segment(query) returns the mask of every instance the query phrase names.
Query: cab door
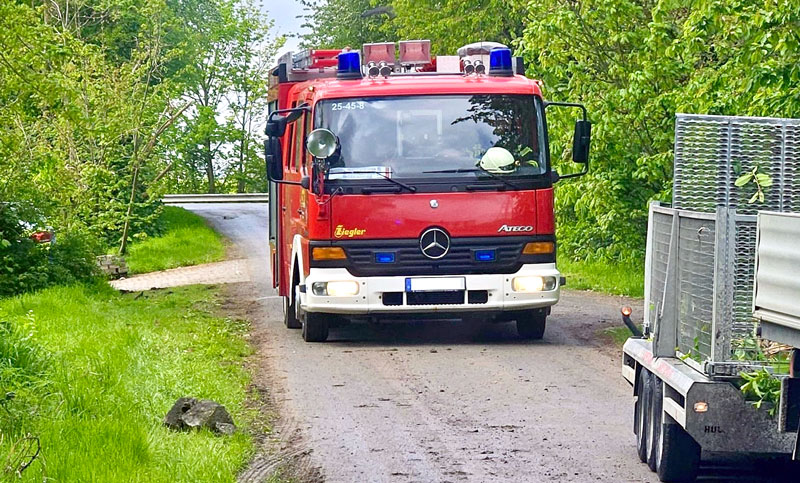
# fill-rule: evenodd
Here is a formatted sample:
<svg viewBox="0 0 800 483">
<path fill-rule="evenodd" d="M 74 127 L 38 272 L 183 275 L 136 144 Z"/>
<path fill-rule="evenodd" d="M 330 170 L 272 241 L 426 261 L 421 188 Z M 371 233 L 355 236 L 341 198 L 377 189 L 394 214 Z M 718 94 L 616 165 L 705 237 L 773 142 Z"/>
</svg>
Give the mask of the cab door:
<svg viewBox="0 0 800 483">
<path fill-rule="evenodd" d="M 292 247 L 295 236 L 307 237 L 307 191 L 297 184 L 281 184 L 278 188 L 281 192 L 281 225 L 279 229 L 282 230 L 282 255 L 286 268 L 282 270 L 280 283 L 284 284 L 286 295 L 291 289 L 291 278 Z M 303 175 L 302 170 L 302 161 L 304 153 L 304 130 L 305 118 L 301 117 L 287 127 L 287 132 L 285 150 L 284 180 L 299 183 Z M 294 101 L 291 107 L 295 107 L 299 104 Z"/>
<path fill-rule="evenodd" d="M 279 228 L 280 224 L 280 190 L 277 183 L 270 181 L 268 185 L 268 235 L 270 255 L 270 268 L 272 275 L 272 282 L 273 288 L 279 288 L 279 277 L 282 258 L 278 245 L 278 241 L 280 238 Z M 268 108 L 268 114 L 278 109 L 277 100 L 269 103 Z"/>
</svg>

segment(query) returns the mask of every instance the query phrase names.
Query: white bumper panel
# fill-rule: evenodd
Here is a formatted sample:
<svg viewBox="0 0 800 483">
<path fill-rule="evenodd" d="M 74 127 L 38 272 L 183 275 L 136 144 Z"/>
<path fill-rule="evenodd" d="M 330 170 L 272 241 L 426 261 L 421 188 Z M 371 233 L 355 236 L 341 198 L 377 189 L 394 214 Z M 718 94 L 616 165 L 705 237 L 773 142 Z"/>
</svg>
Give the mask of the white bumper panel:
<svg viewBox="0 0 800 483">
<path fill-rule="evenodd" d="M 515 274 L 450 275 L 438 277 L 423 276 L 420 278 L 441 278 L 464 277 L 467 291 L 488 291 L 488 299 L 486 303 L 426 305 L 408 305 L 404 294 L 404 305 L 383 305 L 383 292 L 405 292 L 406 278 L 418 278 L 401 276 L 375 277 L 355 277 L 343 268 L 312 268 L 305 281 L 306 290 L 300 297 L 300 306 L 304 311 L 346 314 L 395 313 L 407 313 L 479 311 L 499 311 L 529 309 L 547 307 L 557 303 L 560 295 L 560 274 L 553 264 L 526 264 Z M 512 279 L 519 276 L 550 276 L 556 278 L 556 289 L 549 291 L 530 293 L 521 293 L 512 291 Z M 319 296 L 312 294 L 313 282 L 354 281 L 359 283 L 360 289 L 358 295 L 343 297 Z"/>
</svg>

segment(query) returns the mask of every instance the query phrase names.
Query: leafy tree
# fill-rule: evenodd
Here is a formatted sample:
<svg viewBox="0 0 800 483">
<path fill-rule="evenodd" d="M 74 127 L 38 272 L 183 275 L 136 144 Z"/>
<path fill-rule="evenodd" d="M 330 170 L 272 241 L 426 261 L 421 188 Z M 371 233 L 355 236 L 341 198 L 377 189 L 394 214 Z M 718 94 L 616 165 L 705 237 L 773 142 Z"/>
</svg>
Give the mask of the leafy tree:
<svg viewBox="0 0 800 483">
<path fill-rule="evenodd" d="M 354 49 L 360 48 L 364 43 L 370 43 L 396 40 L 394 30 L 391 25 L 390 20 L 394 17 L 394 13 L 388 1 L 376 0 L 300 0 L 305 10 L 303 27 L 308 31 L 301 36 L 302 41 L 301 45 L 306 48 L 339 48 L 350 47 Z"/>
</svg>

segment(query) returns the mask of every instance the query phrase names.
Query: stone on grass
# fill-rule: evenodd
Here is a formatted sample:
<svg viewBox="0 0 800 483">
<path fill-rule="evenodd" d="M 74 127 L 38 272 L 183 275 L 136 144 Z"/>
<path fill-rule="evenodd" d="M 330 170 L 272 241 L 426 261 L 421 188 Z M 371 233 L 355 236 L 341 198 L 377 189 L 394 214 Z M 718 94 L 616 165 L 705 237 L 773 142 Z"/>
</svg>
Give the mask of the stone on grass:
<svg viewBox="0 0 800 483">
<path fill-rule="evenodd" d="M 219 434 L 229 435 L 234 433 L 236 428 L 232 419 L 225 407 L 211 400 L 199 400 L 189 397 L 179 398 L 165 417 L 164 424 L 169 427 L 176 430 L 186 430 L 206 428 Z"/>
</svg>

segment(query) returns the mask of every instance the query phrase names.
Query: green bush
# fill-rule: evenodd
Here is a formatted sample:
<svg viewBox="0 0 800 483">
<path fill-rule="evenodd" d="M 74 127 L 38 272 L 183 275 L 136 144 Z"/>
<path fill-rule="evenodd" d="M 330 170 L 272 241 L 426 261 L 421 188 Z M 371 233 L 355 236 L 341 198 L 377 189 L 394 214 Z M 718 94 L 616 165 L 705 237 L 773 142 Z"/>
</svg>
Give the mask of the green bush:
<svg viewBox="0 0 800 483">
<path fill-rule="evenodd" d="M 98 245 L 82 233 L 71 233 L 57 234 L 55 242 L 48 244 L 36 243 L 29 236 L 33 227 L 42 223 L 35 213 L 26 212 L 13 204 L 0 205 L 0 297 L 15 295 L 23 292 L 39 290 L 57 284 L 67 284 L 88 280 L 98 275 L 93 253 Z"/>
</svg>

